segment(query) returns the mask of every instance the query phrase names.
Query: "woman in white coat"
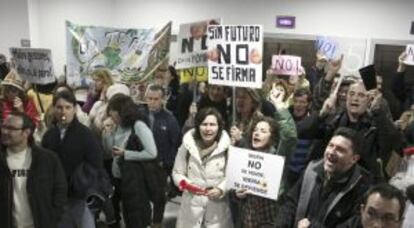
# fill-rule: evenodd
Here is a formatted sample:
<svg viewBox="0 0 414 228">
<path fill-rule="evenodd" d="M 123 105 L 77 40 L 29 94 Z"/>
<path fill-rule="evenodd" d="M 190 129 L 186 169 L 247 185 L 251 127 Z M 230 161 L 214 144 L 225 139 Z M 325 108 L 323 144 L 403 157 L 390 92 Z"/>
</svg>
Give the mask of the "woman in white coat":
<svg viewBox="0 0 414 228">
<path fill-rule="evenodd" d="M 225 172 L 227 156 L 227 151 L 230 144 L 230 138 L 224 129 L 223 131 L 224 123 L 220 114 L 215 108 L 206 108 L 199 111 L 195 118 L 195 128 L 191 130 L 184 135 L 182 144 L 179 149 L 176 158 L 173 170 L 173 178 L 175 183 L 183 192 L 181 203 L 181 207 L 178 215 L 177 228 L 193 228 L 197 227 L 216 228 L 233 228 L 228 200 L 225 187 Z"/>
</svg>

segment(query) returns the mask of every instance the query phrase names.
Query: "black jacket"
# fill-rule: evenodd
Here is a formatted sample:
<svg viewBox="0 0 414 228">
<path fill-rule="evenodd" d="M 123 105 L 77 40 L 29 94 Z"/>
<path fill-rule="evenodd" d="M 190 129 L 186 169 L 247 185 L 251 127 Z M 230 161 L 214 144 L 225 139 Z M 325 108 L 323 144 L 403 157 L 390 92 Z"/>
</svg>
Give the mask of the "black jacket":
<svg viewBox="0 0 414 228">
<path fill-rule="evenodd" d="M 44 135 L 42 141 L 42 146 L 57 153 L 62 163 L 68 182 L 70 181 L 71 177 L 76 169 L 82 162 L 86 162 L 99 170 L 103 165 L 103 153 L 97 139 L 93 135 L 92 131 L 78 121 L 75 116 L 72 122 L 68 126 L 63 139 L 60 138 L 60 129 L 56 126 L 51 127 Z"/>
<path fill-rule="evenodd" d="M 364 139 L 364 144 L 360 152 L 361 157 L 359 164 L 374 175 L 377 181 L 383 180 L 385 174 L 384 169 L 390 157 L 393 150 L 399 150 L 403 143 L 402 135 L 396 128 L 392 121 L 388 119 L 385 112 L 381 109 L 373 113 L 366 113 L 360 117 L 357 123 L 353 123 L 350 121 L 346 111 L 339 113 L 332 117 L 332 116 L 324 118 L 319 117 L 309 121 L 316 121 L 316 123 L 308 123 L 306 124 L 312 128 L 319 128 L 319 131 L 308 129 L 312 133 L 318 132 L 317 137 L 322 140 L 318 141 L 315 141 L 311 151 L 309 160 L 313 160 L 322 158 L 327 144 L 332 137 L 336 129 L 340 127 L 348 127 L 354 129 L 362 135 Z"/>
<path fill-rule="evenodd" d="M 62 214 L 64 205 L 66 201 L 67 190 L 67 186 L 62 166 L 57 156 L 52 152 L 33 145 L 32 150 L 32 161 L 27 181 L 27 190 L 29 202 L 34 222 L 35 228 L 56 228 Z M 6 150 L 3 146 L 0 155 L 0 227 L 5 228 L 12 228 L 13 187 L 11 174 L 7 164 L 6 155 Z"/>
<path fill-rule="evenodd" d="M 311 223 L 311 228 L 331 228 L 336 227 L 340 224 L 344 223 L 350 218 L 359 213 L 359 206 L 362 202 L 363 195 L 372 183 L 372 179 L 367 171 L 356 165 L 338 178 L 333 181 L 326 183 L 324 176 L 323 160 L 310 162 L 303 176 L 287 194 L 284 202 L 279 211 L 276 228 L 285 228 L 296 227 L 298 221 L 304 218 L 308 218 Z"/>
</svg>

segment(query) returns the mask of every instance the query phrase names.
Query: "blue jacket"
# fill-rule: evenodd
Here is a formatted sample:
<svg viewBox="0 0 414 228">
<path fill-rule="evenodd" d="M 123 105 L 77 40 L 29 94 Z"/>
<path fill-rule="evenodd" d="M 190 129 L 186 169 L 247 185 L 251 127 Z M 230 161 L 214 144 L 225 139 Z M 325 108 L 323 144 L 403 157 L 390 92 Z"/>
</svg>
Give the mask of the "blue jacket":
<svg viewBox="0 0 414 228">
<path fill-rule="evenodd" d="M 164 109 L 157 112 L 152 112 L 153 118 L 150 118 L 150 124 L 154 137 L 157 148 L 158 154 L 158 159 L 166 165 L 173 165 L 176 157 L 178 147 L 181 143 L 181 133 L 180 128 L 178 122 L 172 113 Z"/>
</svg>

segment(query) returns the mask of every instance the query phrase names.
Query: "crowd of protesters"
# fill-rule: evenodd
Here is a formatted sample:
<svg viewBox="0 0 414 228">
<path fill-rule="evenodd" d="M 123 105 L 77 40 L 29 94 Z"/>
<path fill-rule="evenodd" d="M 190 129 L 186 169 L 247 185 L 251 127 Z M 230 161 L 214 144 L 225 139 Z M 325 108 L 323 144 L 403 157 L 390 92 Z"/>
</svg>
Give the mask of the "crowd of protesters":
<svg viewBox="0 0 414 228">
<path fill-rule="evenodd" d="M 230 87 L 200 83 L 179 84 L 179 77 L 173 66 L 156 73 L 169 74 L 164 79 L 152 81 L 146 89 L 143 101 L 135 102 L 127 85 L 114 81 L 110 71 L 101 67 L 91 73 L 91 86 L 84 101 L 79 101 L 74 90 L 61 81 L 39 86 L 25 82 L 6 60 L 4 56 L 0 55 L 1 81 L 0 221 L 0 227 L 70 228 L 74 227 L 91 228 L 96 226 L 96 221 L 104 219 L 107 227 L 162 227 L 166 203 L 177 196 L 181 197 L 176 228 L 200 227 L 247 228 L 274 227 L 280 228 L 387 227 L 413 227 L 414 199 L 414 85 L 405 83 L 406 73 L 405 54 L 400 55 L 395 75 L 377 75 L 377 87 L 368 91 L 363 81 L 357 75 L 340 75 L 343 58 L 330 60 L 318 53 L 315 65 L 305 73 L 305 69 L 301 69 L 301 75 L 274 75 L 271 69 L 266 72 L 263 89 L 239 88 L 233 93 Z M 277 201 L 254 195 L 248 189 L 226 189 L 226 170 L 230 145 L 260 152 L 283 156 L 285 163 Z M 390 111 L 390 95 L 397 102 Z M 382 76 L 391 78 L 388 85 L 382 83 Z"/>
</svg>

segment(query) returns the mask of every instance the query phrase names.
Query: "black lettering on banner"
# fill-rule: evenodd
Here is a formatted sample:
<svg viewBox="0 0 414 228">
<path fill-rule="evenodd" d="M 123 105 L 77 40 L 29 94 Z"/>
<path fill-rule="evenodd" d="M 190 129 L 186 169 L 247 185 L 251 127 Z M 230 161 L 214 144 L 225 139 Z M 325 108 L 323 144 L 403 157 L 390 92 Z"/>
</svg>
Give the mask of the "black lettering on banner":
<svg viewBox="0 0 414 228">
<path fill-rule="evenodd" d="M 230 48 L 231 50 L 230 44 L 226 44 L 225 50 L 224 50 L 222 45 L 218 44 L 217 43 L 217 47 L 219 54 L 218 63 L 221 64 L 222 64 L 223 58 L 225 64 L 230 64 L 231 58 L 231 53 Z"/>
<path fill-rule="evenodd" d="M 261 162 L 257 161 L 255 161 L 249 160 L 248 162 L 248 166 L 249 168 L 253 168 L 258 170 L 261 169 Z"/>
<path fill-rule="evenodd" d="M 207 35 L 203 35 L 202 38 L 201 46 L 201 50 L 207 50 Z"/>
<path fill-rule="evenodd" d="M 181 53 L 186 53 L 186 51 L 191 52 L 193 52 L 194 40 L 192 37 L 188 39 L 187 38 L 183 39 L 182 40 L 181 49 Z"/>
<path fill-rule="evenodd" d="M 249 64 L 248 58 L 249 52 L 249 48 L 248 44 L 240 44 L 236 45 L 236 63 L 239 64 L 245 65 Z M 241 53 L 242 50 L 245 50 L 243 54 L 243 52 Z M 242 56 L 245 58 L 241 59 L 241 57 Z"/>
<path fill-rule="evenodd" d="M 212 67 L 213 79 L 218 80 L 222 80 L 224 79 L 222 74 L 223 68 L 224 67 L 214 66 Z"/>
<path fill-rule="evenodd" d="M 209 37 L 209 39 L 222 39 L 223 35 L 222 28 L 221 26 L 215 26 L 211 27 L 208 27 Z"/>
</svg>

